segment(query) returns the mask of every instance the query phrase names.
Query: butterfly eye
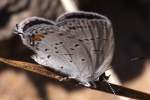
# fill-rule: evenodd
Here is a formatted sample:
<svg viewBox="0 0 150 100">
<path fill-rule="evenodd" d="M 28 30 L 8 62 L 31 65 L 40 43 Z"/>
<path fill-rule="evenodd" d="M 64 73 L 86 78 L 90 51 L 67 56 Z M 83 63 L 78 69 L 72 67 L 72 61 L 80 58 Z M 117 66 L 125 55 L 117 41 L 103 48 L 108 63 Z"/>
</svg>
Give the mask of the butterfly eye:
<svg viewBox="0 0 150 100">
<path fill-rule="evenodd" d="M 24 34 L 20 32 L 19 33 L 16 29 L 14 32 L 14 33 L 21 36 L 21 37 L 25 38 Z"/>
</svg>

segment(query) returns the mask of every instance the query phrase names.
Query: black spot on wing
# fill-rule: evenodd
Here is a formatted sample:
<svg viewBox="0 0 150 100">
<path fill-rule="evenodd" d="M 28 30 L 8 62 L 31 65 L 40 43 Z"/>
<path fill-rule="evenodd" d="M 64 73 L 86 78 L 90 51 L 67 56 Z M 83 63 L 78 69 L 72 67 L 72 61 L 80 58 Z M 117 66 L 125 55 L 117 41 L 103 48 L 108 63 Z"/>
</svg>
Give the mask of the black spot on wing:
<svg viewBox="0 0 150 100">
<path fill-rule="evenodd" d="M 92 38 L 90 40 L 94 41 L 96 39 Z"/>
<path fill-rule="evenodd" d="M 65 42 L 58 42 L 60 43 L 55 43 L 55 45 L 61 45 Z"/>
<path fill-rule="evenodd" d="M 57 34 L 60 36 L 64 36 L 64 34 L 62 33 Z"/>
<path fill-rule="evenodd" d="M 56 47 L 54 47 L 54 49 L 59 49 Z"/>
<path fill-rule="evenodd" d="M 74 50 L 74 48 L 70 48 L 70 50 Z"/>
<path fill-rule="evenodd" d="M 65 67 L 61 66 L 59 67 L 62 69 Z"/>
<path fill-rule="evenodd" d="M 59 53 L 59 51 L 55 51 L 55 53 Z"/>
<path fill-rule="evenodd" d="M 85 61 L 85 59 L 81 59 L 81 61 Z"/>
<path fill-rule="evenodd" d="M 63 44 L 63 42 L 58 42 L 61 44 Z"/>
<path fill-rule="evenodd" d="M 85 41 L 89 41 L 89 39 L 84 39 Z"/>
<path fill-rule="evenodd" d="M 69 27 L 69 29 L 74 30 L 78 27 Z"/>
<path fill-rule="evenodd" d="M 51 56 L 52 55 L 48 55 L 47 58 L 50 58 Z"/>
<path fill-rule="evenodd" d="M 59 45 L 59 43 L 55 43 L 55 45 Z"/>
<path fill-rule="evenodd" d="M 48 51 L 47 47 L 46 49 L 45 47 L 44 51 Z"/>
<path fill-rule="evenodd" d="M 36 46 L 36 50 L 39 50 L 38 46 L 37 48 Z"/>
<path fill-rule="evenodd" d="M 75 44 L 74 47 L 78 47 L 79 45 L 80 44 Z"/>
<path fill-rule="evenodd" d="M 84 41 L 82 39 L 78 39 L 79 43 L 80 42 Z"/>
<path fill-rule="evenodd" d="M 48 33 L 49 32 L 44 32 L 43 34 L 47 35 Z"/>
</svg>

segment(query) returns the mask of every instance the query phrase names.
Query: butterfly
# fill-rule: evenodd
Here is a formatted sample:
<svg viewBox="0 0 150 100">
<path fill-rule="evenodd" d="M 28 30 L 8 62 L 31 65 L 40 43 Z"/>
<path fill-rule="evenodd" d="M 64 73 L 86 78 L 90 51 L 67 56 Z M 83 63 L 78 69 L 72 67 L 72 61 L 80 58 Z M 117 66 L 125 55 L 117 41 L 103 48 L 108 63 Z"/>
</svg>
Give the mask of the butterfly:
<svg viewBox="0 0 150 100">
<path fill-rule="evenodd" d="M 77 11 L 79 12 L 74 12 L 66 13 L 58 17 L 56 21 L 53 21 L 46 19 L 38 17 L 30 17 L 22 21 L 16 26 L 15 30 L 19 36 L 20 36 L 23 43 L 23 44 L 35 52 L 35 54 L 31 56 L 36 62 L 40 64 L 54 69 L 55 70 L 68 75 L 69 78 L 71 78 L 75 79 L 79 81 L 84 85 L 87 86 L 92 82 L 99 80 L 99 77 L 107 70 L 111 67 L 111 63 L 113 55 L 114 47 L 114 40 L 112 26 L 110 20 L 106 17 L 102 15 L 95 13 L 91 12 Z"/>
</svg>

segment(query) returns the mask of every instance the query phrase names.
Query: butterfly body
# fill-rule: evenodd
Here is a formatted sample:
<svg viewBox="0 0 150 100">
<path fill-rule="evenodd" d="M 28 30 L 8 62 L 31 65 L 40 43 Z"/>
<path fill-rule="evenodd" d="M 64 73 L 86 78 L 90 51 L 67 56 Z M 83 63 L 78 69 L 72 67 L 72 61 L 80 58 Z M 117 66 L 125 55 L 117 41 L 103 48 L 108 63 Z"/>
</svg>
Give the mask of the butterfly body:
<svg viewBox="0 0 150 100">
<path fill-rule="evenodd" d="M 85 84 L 91 81 L 99 80 L 98 79 L 104 72 L 110 68 L 110 65 L 113 54 L 114 42 L 112 29 L 110 21 L 105 17 L 101 15 L 95 13 L 83 12 L 71 12 L 73 13 L 68 13 L 61 16 L 56 20 L 56 22 L 48 20 L 43 18 L 35 17 L 28 18 L 18 24 L 18 27 L 16 27 L 16 31 L 18 32 L 21 37 L 23 44 L 32 49 L 35 53 L 32 57 L 36 62 L 42 65 L 50 67 L 62 73 L 66 74 L 71 78 L 78 79 L 81 83 Z"/>
</svg>

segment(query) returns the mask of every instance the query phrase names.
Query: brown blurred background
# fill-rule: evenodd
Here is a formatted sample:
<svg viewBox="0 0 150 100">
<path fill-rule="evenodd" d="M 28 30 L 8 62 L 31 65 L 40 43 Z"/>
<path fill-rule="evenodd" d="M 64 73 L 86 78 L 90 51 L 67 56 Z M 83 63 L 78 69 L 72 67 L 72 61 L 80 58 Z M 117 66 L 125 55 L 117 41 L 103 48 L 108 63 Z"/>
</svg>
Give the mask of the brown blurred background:
<svg viewBox="0 0 150 100">
<path fill-rule="evenodd" d="M 150 53 L 150 1 L 148 0 L 74 0 L 75 3 L 79 9 L 79 10 L 96 12 L 104 15 L 108 17 L 112 22 L 114 30 L 115 40 L 115 49 L 114 58 L 112 63 L 113 67 L 112 68 L 120 81 L 121 81 L 122 85 L 131 88 L 150 93 L 150 79 L 149 81 L 150 73 L 150 63 L 149 61 Z M 99 100 L 103 98 L 103 100 L 114 100 L 117 98 L 113 95 L 102 92 L 87 89 L 77 90 L 71 91 L 67 90 L 63 87 L 48 79 L 39 75 L 19 69 L 14 68 L 4 64 L 0 64 L 0 100 Z M 66 11 L 62 2 L 64 0 L 0 0 L 0 57 L 3 57 L 11 59 L 28 61 L 33 62 L 30 58 L 31 52 L 30 50 L 22 45 L 19 37 L 14 35 L 13 32 L 15 25 L 25 18 L 32 16 L 38 16 L 50 19 L 55 20 L 58 16 Z M 136 58 L 140 58 L 137 60 L 132 60 Z"/>
</svg>

